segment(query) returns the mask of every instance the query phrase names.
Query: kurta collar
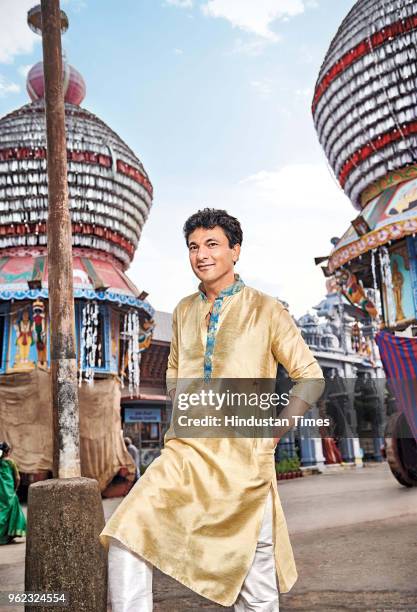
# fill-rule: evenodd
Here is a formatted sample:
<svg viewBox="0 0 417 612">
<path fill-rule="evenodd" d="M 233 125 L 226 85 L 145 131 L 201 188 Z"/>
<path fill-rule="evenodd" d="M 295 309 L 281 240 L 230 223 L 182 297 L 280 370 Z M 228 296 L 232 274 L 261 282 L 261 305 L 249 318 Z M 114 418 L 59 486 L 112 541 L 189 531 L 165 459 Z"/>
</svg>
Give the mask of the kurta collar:
<svg viewBox="0 0 417 612">
<path fill-rule="evenodd" d="M 217 295 L 216 300 L 222 300 L 224 297 L 232 295 L 239 292 L 245 285 L 245 284 L 238 274 L 234 275 L 235 280 L 232 284 L 225 288 Z M 200 294 L 202 300 L 208 301 L 207 297 L 203 290 L 203 283 L 201 282 L 198 287 Z"/>
</svg>

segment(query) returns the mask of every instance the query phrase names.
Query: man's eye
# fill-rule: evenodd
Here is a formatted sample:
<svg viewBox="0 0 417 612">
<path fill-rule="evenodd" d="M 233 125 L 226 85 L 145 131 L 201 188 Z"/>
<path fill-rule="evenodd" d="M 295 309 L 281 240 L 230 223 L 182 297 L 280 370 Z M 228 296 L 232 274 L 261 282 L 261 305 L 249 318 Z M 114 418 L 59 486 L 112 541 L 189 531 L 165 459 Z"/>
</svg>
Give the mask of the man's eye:
<svg viewBox="0 0 417 612">
<path fill-rule="evenodd" d="M 210 242 L 208 246 L 210 247 L 214 247 L 217 246 L 217 243 L 212 242 L 211 244 Z"/>
</svg>

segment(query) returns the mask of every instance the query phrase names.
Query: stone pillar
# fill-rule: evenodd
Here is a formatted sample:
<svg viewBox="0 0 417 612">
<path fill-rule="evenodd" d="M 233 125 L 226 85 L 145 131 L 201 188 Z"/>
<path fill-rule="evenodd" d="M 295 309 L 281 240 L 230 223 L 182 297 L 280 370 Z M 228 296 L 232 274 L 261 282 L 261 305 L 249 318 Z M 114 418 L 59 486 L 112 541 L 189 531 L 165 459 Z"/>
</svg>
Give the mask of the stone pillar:
<svg viewBox="0 0 417 612">
<path fill-rule="evenodd" d="M 357 438 L 351 438 L 353 449 L 354 462 L 357 467 L 363 467 L 362 452 L 362 450 L 360 446 L 360 440 Z"/>
<path fill-rule="evenodd" d="M 315 458 L 315 465 L 319 470 L 320 472 L 324 472 L 326 469 L 325 462 L 325 458 L 323 453 L 323 449 L 322 440 L 320 433 L 320 428 L 317 426 L 310 428 L 311 441 L 313 445 L 313 454 Z M 313 418 L 317 419 L 321 418 L 320 415 L 319 409 L 317 405 L 313 405 L 310 410 L 310 412 Z"/>
<path fill-rule="evenodd" d="M 378 462 L 382 462 L 383 461 L 383 457 L 381 453 L 381 448 L 384 444 L 384 438 L 380 437 L 374 437 L 373 440 L 374 456 L 374 460 Z"/>
<path fill-rule="evenodd" d="M 315 445 L 312 439 L 311 432 L 312 427 L 305 425 L 298 425 L 299 438 L 300 442 L 301 460 L 301 465 L 304 467 L 309 467 L 315 465 L 316 461 L 315 452 Z M 303 417 L 305 418 L 312 418 L 312 409 L 310 408 Z"/>
<path fill-rule="evenodd" d="M 107 612 L 107 554 L 98 537 L 104 526 L 104 513 L 97 480 L 85 478 L 72 478 L 70 479 L 53 479 L 33 484 L 29 488 L 28 511 L 27 546 L 25 573 L 25 591 L 60 592 L 68 592 L 69 604 L 66 609 L 72 612 Z M 25 605 L 25 612 L 49 612 L 57 607 Z"/>
<path fill-rule="evenodd" d="M 321 437 L 316 437 L 311 439 L 314 445 L 315 462 L 315 466 L 317 467 L 320 472 L 324 472 L 326 470 L 325 459 L 323 452 L 322 439 Z"/>
<path fill-rule="evenodd" d="M 351 438 L 343 437 L 340 441 L 340 449 L 342 456 L 343 461 L 347 463 L 355 463 L 355 452 L 353 440 L 357 440 L 357 438 Z M 358 450 L 357 448 L 357 452 L 359 452 Z"/>
</svg>

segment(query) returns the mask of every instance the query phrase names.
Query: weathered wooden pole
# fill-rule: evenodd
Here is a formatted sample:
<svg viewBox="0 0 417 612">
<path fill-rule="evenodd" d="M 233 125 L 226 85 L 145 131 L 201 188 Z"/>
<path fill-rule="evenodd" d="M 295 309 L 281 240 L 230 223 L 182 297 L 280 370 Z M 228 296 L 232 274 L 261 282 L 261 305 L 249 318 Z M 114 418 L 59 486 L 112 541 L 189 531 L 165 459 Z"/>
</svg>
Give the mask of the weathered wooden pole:
<svg viewBox="0 0 417 612">
<path fill-rule="evenodd" d="M 80 476 L 79 413 L 78 406 L 77 368 L 75 344 L 71 221 L 68 204 L 67 173 L 67 156 L 61 39 L 61 13 L 58 0 L 41 0 L 42 28 L 47 138 L 48 180 L 48 282 L 51 354 L 51 376 L 54 426 L 54 475 L 59 478 L 66 478 Z"/>
<path fill-rule="evenodd" d="M 42 34 L 44 66 L 48 181 L 48 284 L 51 352 L 50 362 L 52 394 L 54 449 L 53 466 L 55 479 L 30 485 L 28 500 L 28 523 L 25 574 L 25 591 L 67 593 L 68 609 L 81 612 L 104 612 L 107 607 L 107 588 L 106 555 L 97 537 L 104 526 L 104 515 L 98 483 L 94 479 L 81 478 L 77 373 L 73 289 L 71 221 L 68 204 L 67 173 L 67 152 L 61 40 L 61 29 L 66 29 L 68 22 L 66 16 L 60 9 L 59 0 L 41 0 L 41 5 L 29 11 L 28 20 L 32 28 Z M 36 612 L 48 612 L 49 607 L 36 607 Z M 35 607 L 26 605 L 25 612 L 35 612 Z"/>
</svg>

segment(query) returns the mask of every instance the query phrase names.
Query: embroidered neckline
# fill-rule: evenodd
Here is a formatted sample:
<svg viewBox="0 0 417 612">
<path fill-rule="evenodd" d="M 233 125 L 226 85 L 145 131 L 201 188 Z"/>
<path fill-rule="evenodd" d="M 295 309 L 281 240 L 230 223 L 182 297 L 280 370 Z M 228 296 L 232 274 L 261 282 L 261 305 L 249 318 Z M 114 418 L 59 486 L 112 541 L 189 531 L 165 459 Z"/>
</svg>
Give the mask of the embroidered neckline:
<svg viewBox="0 0 417 612">
<path fill-rule="evenodd" d="M 245 285 L 245 284 L 238 274 L 234 274 L 235 281 L 230 285 L 225 288 L 219 293 L 215 299 L 215 301 L 220 300 L 227 296 L 232 295 L 240 291 Z M 203 283 L 201 282 L 198 287 L 200 295 L 202 300 L 207 301 L 209 300 L 203 290 Z"/>
<path fill-rule="evenodd" d="M 211 379 L 212 373 L 212 363 L 214 348 L 218 326 L 219 317 L 223 301 L 225 297 L 238 293 L 245 285 L 243 281 L 238 274 L 235 274 L 235 282 L 221 291 L 215 299 L 212 308 L 207 331 L 207 338 L 204 359 L 204 381 L 207 382 Z M 201 299 L 208 302 L 207 296 L 205 294 L 202 290 L 202 283 L 200 283 L 199 288 Z"/>
</svg>

